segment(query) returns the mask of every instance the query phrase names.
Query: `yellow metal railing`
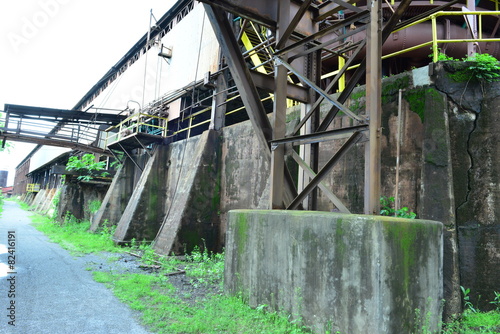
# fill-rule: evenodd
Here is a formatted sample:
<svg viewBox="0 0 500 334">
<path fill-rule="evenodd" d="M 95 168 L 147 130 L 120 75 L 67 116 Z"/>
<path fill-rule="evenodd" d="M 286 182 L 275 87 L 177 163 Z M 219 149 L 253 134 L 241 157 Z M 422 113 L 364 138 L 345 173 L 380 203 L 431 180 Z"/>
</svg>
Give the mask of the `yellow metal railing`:
<svg viewBox="0 0 500 334">
<path fill-rule="evenodd" d="M 136 113 L 127 118 L 119 124 L 106 129 L 107 134 L 106 142 L 106 146 L 118 141 L 134 133 L 146 133 L 166 137 L 167 131 L 168 119 L 163 117 L 141 113 Z M 113 132 L 113 130 L 117 130 L 117 132 Z"/>
<path fill-rule="evenodd" d="M 400 31 L 421 23 L 431 20 L 432 28 L 432 40 L 421 44 L 382 56 L 383 60 L 403 54 L 424 47 L 432 46 L 432 54 L 433 62 L 438 62 L 439 50 L 438 45 L 444 43 L 463 43 L 486 42 L 500 42 L 500 38 L 483 38 L 483 22 L 482 17 L 486 15 L 491 16 L 500 16 L 500 11 L 481 11 L 459 12 L 455 12 L 441 11 L 443 12 L 438 12 L 420 20 L 414 22 L 402 28 L 395 31 L 394 32 Z M 478 17 L 478 38 L 450 39 L 438 39 L 437 32 L 437 18 L 443 16 L 449 16 L 451 15 L 456 16 L 473 15 Z M 331 77 L 337 74 L 340 71 L 338 70 L 322 75 L 321 79 Z M 349 67 L 347 70 L 351 70 L 360 66 L 357 64 Z M 496 3 L 500 2 L 499 0 Z"/>
<path fill-rule="evenodd" d="M 268 72 L 265 68 L 264 65 L 269 62 L 273 58 L 271 53 L 275 53 L 271 45 L 264 45 L 265 39 L 261 36 L 265 36 L 267 32 L 267 28 L 263 27 L 259 30 L 254 24 L 251 20 L 249 23 L 255 35 L 258 39 L 259 43 L 257 46 L 253 44 L 247 33 L 243 32 L 241 35 L 241 41 L 248 53 L 248 55 L 252 61 L 257 71 L 264 74 L 268 74 Z M 287 99 L 287 107 L 290 108 L 300 103 L 290 99 Z M 266 60 L 262 61 L 259 55 L 259 51 L 262 55 L 264 52 Z M 288 80 L 292 82 L 291 76 L 288 76 Z M 269 94 L 272 99 L 274 98 L 274 94 Z M 258 45 L 263 45 L 259 48 Z M 244 28 L 242 24 L 241 28 Z"/>
<path fill-rule="evenodd" d="M 433 60 L 435 62 L 437 62 L 439 53 L 438 46 L 439 43 L 444 43 L 485 42 L 500 42 L 500 38 L 483 38 L 482 19 L 484 15 L 492 16 L 496 16 L 500 15 L 500 11 L 470 11 L 466 12 L 439 12 L 432 15 L 426 20 L 431 19 L 432 25 L 432 34 L 433 38 L 432 42 Z M 470 15 L 477 16 L 478 30 L 478 38 L 462 39 L 437 39 L 437 18 L 441 16 L 455 16 L 457 15 L 465 15 L 469 16 Z"/>
<path fill-rule="evenodd" d="M 40 190 L 40 184 L 27 184 L 26 191 L 27 192 L 39 192 Z"/>
</svg>

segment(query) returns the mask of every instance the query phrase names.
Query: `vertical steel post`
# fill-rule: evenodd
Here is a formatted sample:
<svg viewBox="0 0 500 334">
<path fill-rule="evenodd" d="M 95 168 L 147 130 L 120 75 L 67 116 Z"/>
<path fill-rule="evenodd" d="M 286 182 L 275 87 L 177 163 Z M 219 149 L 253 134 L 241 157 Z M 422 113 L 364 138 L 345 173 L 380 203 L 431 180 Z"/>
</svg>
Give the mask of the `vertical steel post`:
<svg viewBox="0 0 500 334">
<path fill-rule="evenodd" d="M 227 82 L 224 73 L 220 73 L 217 77 L 215 87 L 213 94 L 211 117 L 209 128 L 218 131 L 222 129 L 225 124 L 225 114 L 227 105 L 224 103 L 227 98 Z"/>
<path fill-rule="evenodd" d="M 368 163 L 367 166 L 368 170 L 365 182 L 365 214 L 378 214 L 380 207 L 380 195 L 381 179 L 380 175 L 381 167 L 380 157 L 381 123 L 381 71 L 382 67 L 381 58 L 382 54 L 381 49 L 382 33 L 381 26 L 381 0 L 369 0 L 370 18 L 367 35 L 367 51 L 366 90 L 367 94 L 366 101 L 366 109 L 369 114 L 370 119 L 369 128 L 369 149 L 365 158 Z"/>
<path fill-rule="evenodd" d="M 478 38 L 477 27 L 477 16 L 475 15 L 469 15 L 467 20 L 470 27 L 470 33 L 473 39 L 477 39 Z M 470 57 L 474 56 L 477 52 L 477 47 L 476 43 L 471 42 L 467 42 L 467 56 Z M 475 11 L 476 9 L 476 5 L 475 0 L 467 0 L 467 9 L 470 11 Z"/>
<path fill-rule="evenodd" d="M 275 64 L 275 91 L 273 111 L 273 139 L 277 139 L 284 138 L 286 133 L 287 83 L 287 68 L 280 64 Z M 285 153 L 285 149 L 284 145 L 278 145 L 271 153 L 271 192 L 270 196 L 271 202 L 271 209 L 285 209 L 283 198 L 284 191 Z M 278 1 L 278 21 L 276 33 L 276 40 L 280 40 L 290 22 L 290 4 L 289 0 Z M 287 59 L 281 58 L 286 61 Z"/>
</svg>

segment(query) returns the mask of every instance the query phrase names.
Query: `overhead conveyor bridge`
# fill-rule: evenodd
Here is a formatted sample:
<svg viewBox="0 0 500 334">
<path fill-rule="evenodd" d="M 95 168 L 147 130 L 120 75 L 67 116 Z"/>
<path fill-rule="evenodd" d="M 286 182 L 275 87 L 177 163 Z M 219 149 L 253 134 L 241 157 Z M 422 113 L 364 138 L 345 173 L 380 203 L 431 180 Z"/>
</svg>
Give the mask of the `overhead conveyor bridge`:
<svg viewBox="0 0 500 334">
<path fill-rule="evenodd" d="M 8 104 L 4 104 L 5 120 L 3 125 L 0 129 L 0 135 L 3 139 L 3 147 L 7 140 L 37 144 L 71 148 L 87 152 L 110 155 L 112 154 L 99 142 L 103 142 L 101 134 L 105 128 L 118 124 L 125 119 L 124 115 L 98 112 L 94 113 L 70 110 L 47 108 Z M 53 130 L 57 127 L 57 131 Z"/>
</svg>

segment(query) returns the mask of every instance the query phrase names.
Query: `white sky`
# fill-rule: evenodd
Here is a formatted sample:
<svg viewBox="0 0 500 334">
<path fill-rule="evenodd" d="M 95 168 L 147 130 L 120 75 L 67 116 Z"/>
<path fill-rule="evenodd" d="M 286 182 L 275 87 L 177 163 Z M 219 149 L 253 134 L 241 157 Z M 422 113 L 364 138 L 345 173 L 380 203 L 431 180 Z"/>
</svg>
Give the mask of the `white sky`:
<svg viewBox="0 0 500 334">
<path fill-rule="evenodd" d="M 71 109 L 90 88 L 146 33 L 149 26 L 150 9 L 158 20 L 176 1 L 176 0 L 50 0 L 2 0 L 0 4 L 0 110 L 3 110 L 5 103 L 55 108 Z M 9 186 L 13 183 L 14 169 L 35 145 L 14 143 L 14 148 L 10 153 L 0 152 L 0 169 L 9 169 Z"/>
</svg>

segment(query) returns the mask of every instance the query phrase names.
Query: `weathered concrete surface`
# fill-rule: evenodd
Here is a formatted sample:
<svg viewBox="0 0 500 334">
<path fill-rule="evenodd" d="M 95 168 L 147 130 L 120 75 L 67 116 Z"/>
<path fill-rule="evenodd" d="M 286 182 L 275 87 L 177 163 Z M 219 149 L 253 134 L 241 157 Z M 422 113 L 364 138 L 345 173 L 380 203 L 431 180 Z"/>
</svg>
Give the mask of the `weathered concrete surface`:
<svg viewBox="0 0 500 334">
<path fill-rule="evenodd" d="M 255 135 L 251 123 L 247 121 L 223 128 L 222 134 L 223 138 L 221 145 L 221 191 L 220 200 L 221 222 L 221 231 L 220 240 L 224 243 L 227 217 L 227 212 L 234 209 L 269 209 L 269 184 L 270 162 L 265 156 Z"/>
<path fill-rule="evenodd" d="M 456 82 L 448 75 L 453 72 L 456 65 L 448 63 L 442 63 L 435 66 L 435 87 L 449 97 L 448 110 L 452 148 L 451 153 L 453 165 L 453 180 L 456 211 L 456 219 L 460 272 L 460 285 L 471 290 L 471 301 L 482 310 L 494 309 L 494 305 L 489 303 L 495 297 L 493 292 L 498 290 L 500 286 L 500 199 L 500 164 L 498 159 L 500 151 L 498 144 L 500 133 L 498 106 L 500 102 L 500 82 L 488 83 L 480 83 L 473 79 L 468 82 Z"/>
<path fill-rule="evenodd" d="M 461 303 L 460 280 L 455 213 L 455 201 L 452 176 L 453 172 L 447 107 L 448 103 L 446 95 L 428 87 L 424 89 L 423 97 L 425 106 L 424 113 L 424 139 L 421 162 L 422 166 L 419 218 L 439 221 L 444 224 L 444 297 L 446 301 L 444 307 L 444 320 L 451 320 L 461 313 Z"/>
<path fill-rule="evenodd" d="M 38 207 L 37 211 L 45 215 L 50 215 L 49 212 L 54 210 L 54 202 L 53 204 L 54 197 L 57 193 L 57 188 L 52 188 L 54 189 L 47 189 L 47 194 L 44 202 Z"/>
<path fill-rule="evenodd" d="M 113 226 L 117 225 L 121 218 L 128 204 L 133 192 L 134 186 L 136 183 L 136 167 L 130 158 L 126 158 L 123 164 L 119 168 L 113 179 L 113 180 L 102 202 L 101 206 L 94 216 L 91 221 L 92 223 L 90 229 L 92 232 L 96 232 L 102 225 Z"/>
<path fill-rule="evenodd" d="M 86 220 L 90 221 L 91 217 L 91 213 L 89 209 L 89 204 L 93 201 L 102 201 L 109 187 L 109 184 L 96 183 L 90 182 L 80 182 L 67 180 L 65 184 L 60 189 L 59 201 L 57 209 L 57 216 L 56 220 L 60 222 L 64 221 L 66 217 L 70 214 L 79 220 Z"/>
<path fill-rule="evenodd" d="M 153 155 L 147 163 L 122 215 L 117 226 L 113 239 L 117 243 L 127 242 L 134 238 L 140 241 L 144 240 L 151 241 L 155 238 L 161 225 L 164 216 L 166 192 L 167 185 L 166 178 L 168 166 L 168 146 L 158 146 Z"/>
<path fill-rule="evenodd" d="M 318 333 L 339 331 L 343 333 L 410 333 L 426 323 L 416 320 L 415 309 L 419 309 L 422 315 L 430 314 L 427 330 L 436 331 L 441 318 L 443 225 L 436 221 L 408 220 L 378 216 L 363 216 L 334 213 L 294 211 L 235 210 L 229 213 L 226 250 L 225 289 L 232 294 L 241 293 L 249 302 L 251 306 L 268 305 L 273 309 L 282 310 L 302 319 Z"/>
<path fill-rule="evenodd" d="M 397 131 L 399 122 L 401 123 L 400 138 L 399 172 L 398 197 L 401 204 L 416 212 L 418 211 L 420 186 L 421 182 L 421 167 L 420 163 L 423 139 L 423 123 L 419 114 L 423 110 L 416 110 L 414 103 L 418 90 L 413 90 L 412 73 L 403 73 L 383 80 L 382 93 L 383 109 L 382 122 L 381 157 L 382 196 L 396 196 L 396 188 Z M 324 181 L 337 197 L 339 197 L 351 212 L 360 214 L 364 212 L 364 203 L 365 143 L 358 143 L 351 149 L 333 169 Z M 345 140 L 320 142 L 320 152 L 319 163 L 320 169 L 343 144 Z M 361 115 L 365 114 L 365 94 L 364 87 L 354 89 L 351 100 L 345 104 L 354 112 Z M 355 125 L 352 119 L 346 116 L 337 116 L 329 127 L 329 130 Z M 318 199 L 318 209 L 324 211 L 338 211 L 324 194 L 320 191 Z M 401 107 L 401 115 L 398 114 L 398 93 L 401 88 L 403 95 Z M 323 114 L 330 108 L 327 103 L 320 108 Z"/>
<path fill-rule="evenodd" d="M 170 145 L 170 165 L 167 178 L 168 185 L 165 217 L 153 247 L 157 253 L 168 255 L 172 253 L 177 254 L 192 250 L 195 246 L 206 247 L 211 250 L 221 250 L 218 236 L 219 232 L 219 219 L 218 215 L 220 195 L 219 136 L 214 130 L 208 130 L 200 136 Z"/>
</svg>

